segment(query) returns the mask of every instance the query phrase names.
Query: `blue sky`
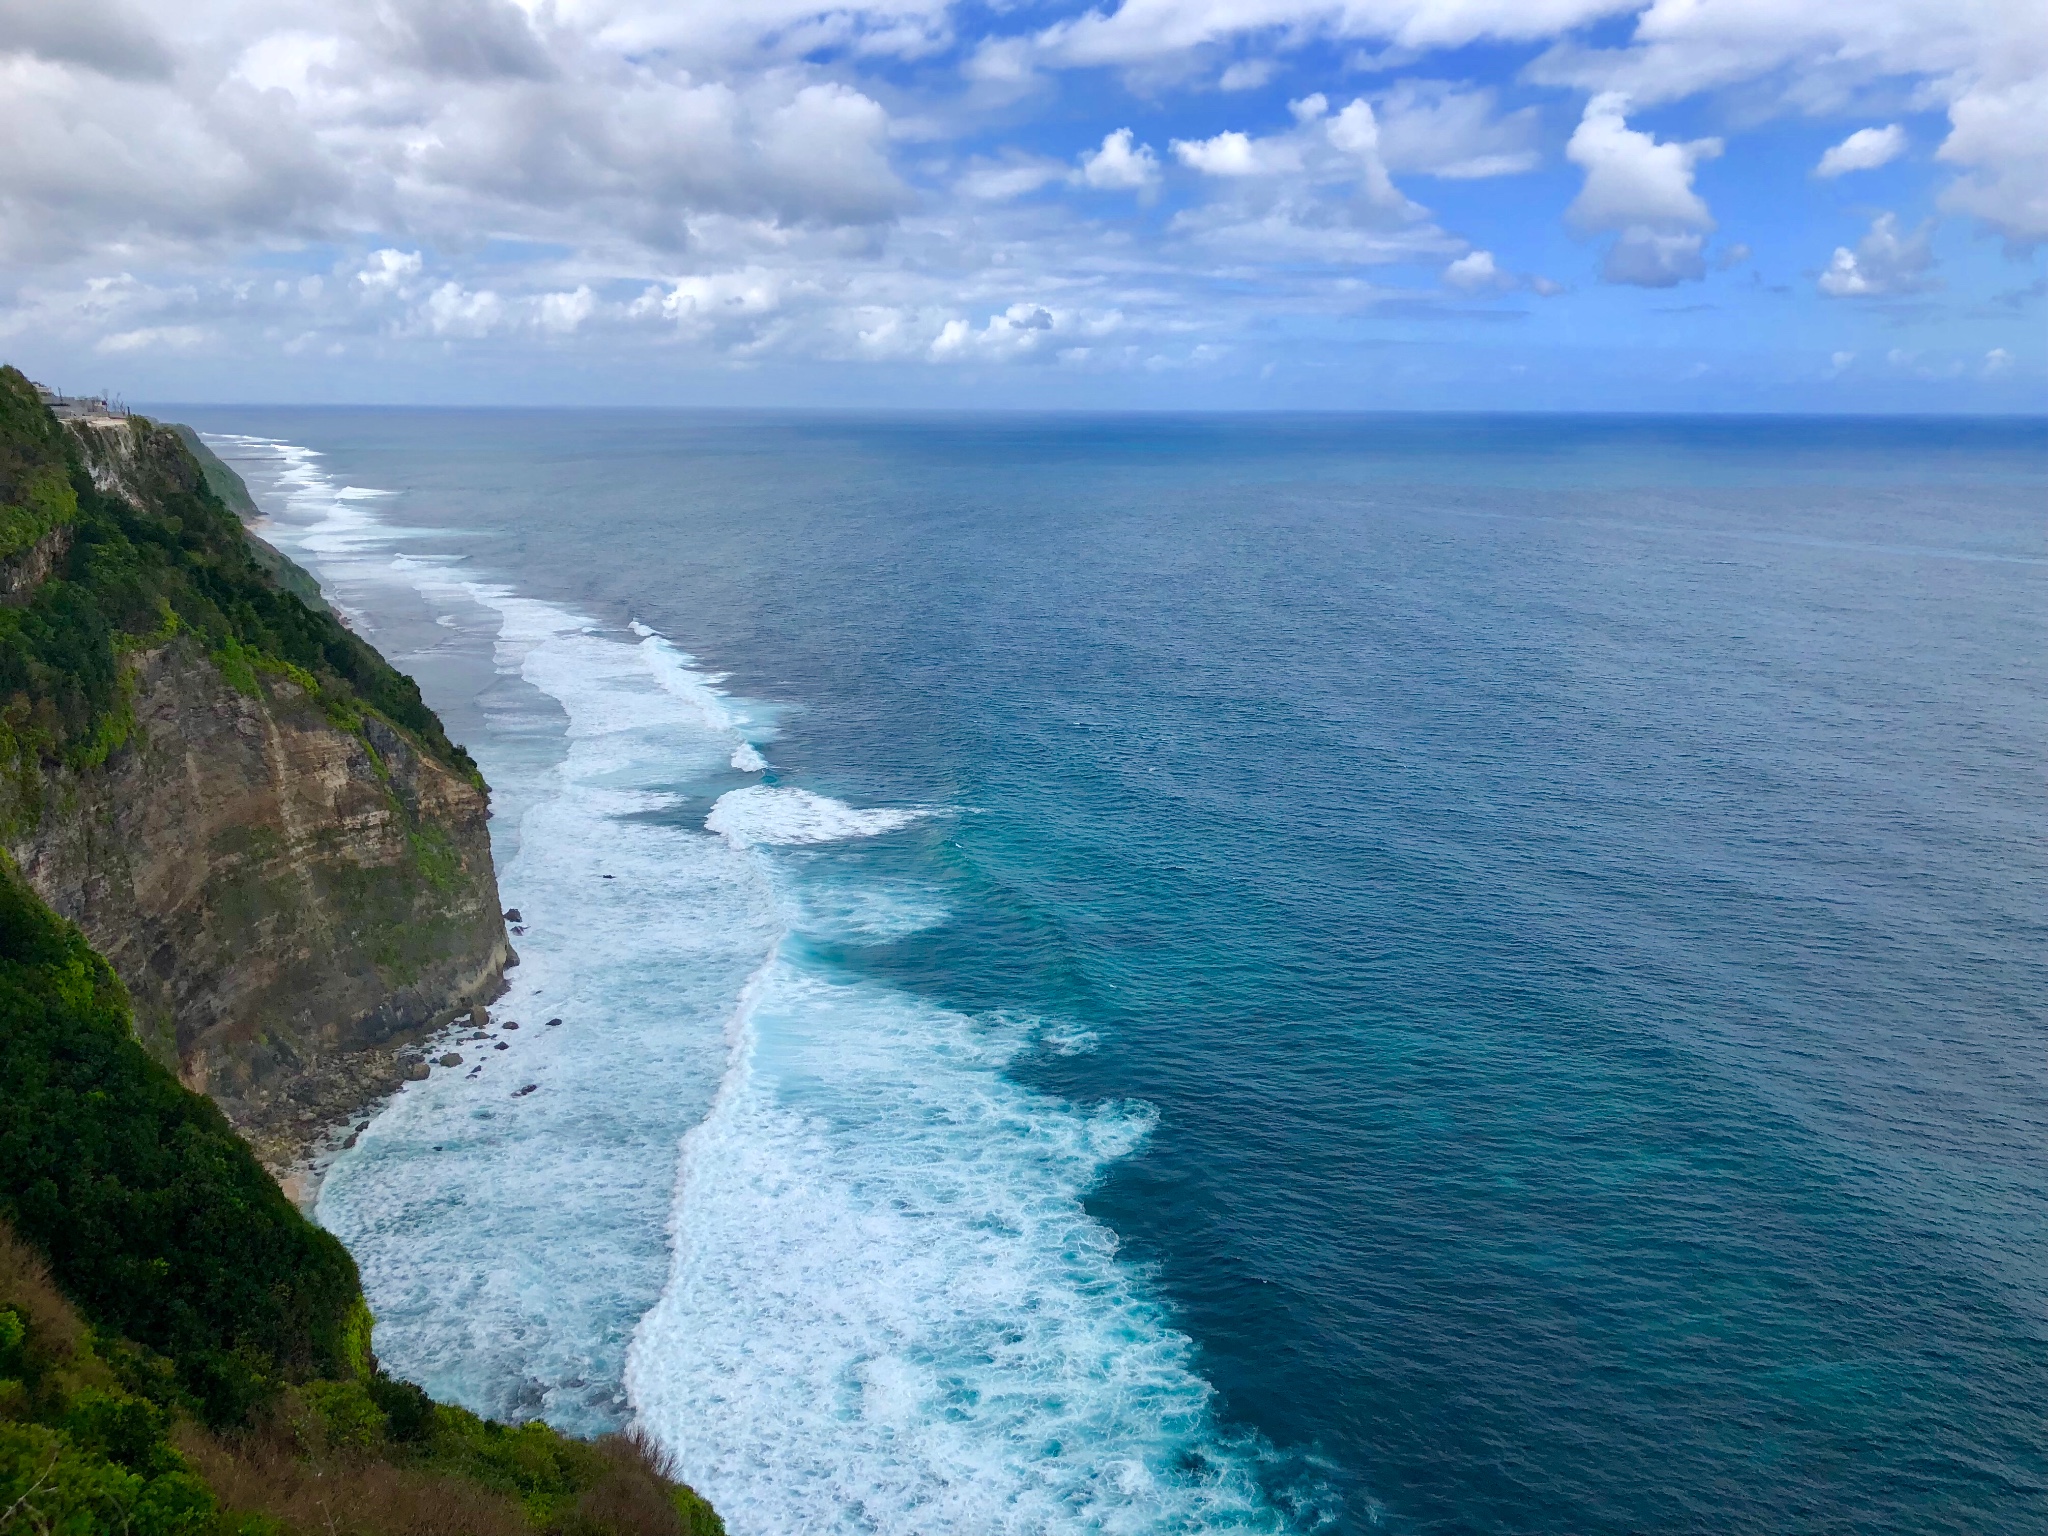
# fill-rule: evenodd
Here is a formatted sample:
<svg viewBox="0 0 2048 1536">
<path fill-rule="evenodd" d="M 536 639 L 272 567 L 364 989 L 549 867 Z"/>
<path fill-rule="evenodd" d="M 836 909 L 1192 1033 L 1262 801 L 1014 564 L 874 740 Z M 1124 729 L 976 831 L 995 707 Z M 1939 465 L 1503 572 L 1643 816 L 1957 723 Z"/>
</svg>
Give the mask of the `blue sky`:
<svg viewBox="0 0 2048 1536">
<path fill-rule="evenodd" d="M 2048 25 L 2032 0 L 1106 0 L 1104 4 L 773 0 L 193 0 L 175 9 L 108 0 L 0 0 L 0 355 L 57 384 L 172 400 L 1136 407 L 2041 411 L 2048 397 Z"/>
</svg>

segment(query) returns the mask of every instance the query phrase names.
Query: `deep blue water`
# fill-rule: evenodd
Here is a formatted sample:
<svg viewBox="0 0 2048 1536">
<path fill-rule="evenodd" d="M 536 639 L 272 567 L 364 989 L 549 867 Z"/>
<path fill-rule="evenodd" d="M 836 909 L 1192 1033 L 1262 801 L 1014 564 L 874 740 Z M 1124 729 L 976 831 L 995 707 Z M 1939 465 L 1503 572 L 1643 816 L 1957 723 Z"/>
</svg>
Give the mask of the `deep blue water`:
<svg viewBox="0 0 2048 1536">
<path fill-rule="evenodd" d="M 711 862 L 668 910 L 708 914 L 703 932 L 590 913 L 567 926 L 672 957 L 627 1013 L 700 989 L 655 1042 L 579 1059 L 586 1095 L 668 1073 L 631 1148 L 568 1122 L 520 1132 L 589 1172 L 574 1199 L 596 1212 L 621 1169 L 619 1225 L 646 1233 L 645 1276 L 520 1313 L 521 1345 L 590 1313 L 580 1365 L 508 1396 L 475 1364 L 420 1354 L 413 1374 L 490 1407 L 582 1422 L 638 1407 L 676 1441 L 714 1398 L 725 1423 L 689 1469 L 751 1530 L 1309 1529 L 1404 1532 L 2011 1532 L 2048 1529 L 2048 434 L 2040 422 L 1518 418 L 965 418 L 187 409 L 194 425 L 316 448 L 333 482 L 380 488 L 381 532 L 321 568 L 500 781 L 500 840 L 540 852 L 556 735 L 580 741 L 571 671 L 522 674 L 561 705 L 513 699 L 508 624 L 364 574 L 395 554 L 578 615 L 623 658 L 639 621 L 716 684 L 771 766 L 763 778 L 710 758 L 630 781 L 654 798 L 591 815 L 677 838 L 648 868 L 734 855 L 703 820 L 748 783 L 919 816 L 832 840 L 727 838 L 765 869 L 771 900 Z M 400 1252 L 429 1217 L 384 1214 L 454 1154 L 403 1114 L 336 1175 L 331 1218 L 361 1253 Z M 758 1024 L 759 1103 L 717 1120 L 725 1020 L 752 972 L 754 921 L 783 958 Z M 373 1282 L 390 1358 L 486 1296 Z M 469 1235 L 450 1272 L 491 1269 L 493 1181 L 482 1179 L 432 1224 Z M 702 1212 L 702 1256 L 668 1274 L 669 1151 L 705 1114 L 675 1213 L 680 1233 Z M 749 1453 L 801 1406 L 818 1445 Z M 575 1211 L 519 1241 L 573 1255 Z M 1117 1376 L 1122 1347 L 1151 1361 L 1140 1392 Z M 910 1457 L 910 1414 L 950 1437 Z M 859 1234 L 905 1257 L 863 1270 Z M 976 1507 L 948 1479 L 1009 1491 Z M 1020 1356 L 987 1331 L 1010 1308 Z M 632 1403 L 616 1392 L 636 1325 Z M 624 755 L 586 782 L 627 784 Z"/>
</svg>

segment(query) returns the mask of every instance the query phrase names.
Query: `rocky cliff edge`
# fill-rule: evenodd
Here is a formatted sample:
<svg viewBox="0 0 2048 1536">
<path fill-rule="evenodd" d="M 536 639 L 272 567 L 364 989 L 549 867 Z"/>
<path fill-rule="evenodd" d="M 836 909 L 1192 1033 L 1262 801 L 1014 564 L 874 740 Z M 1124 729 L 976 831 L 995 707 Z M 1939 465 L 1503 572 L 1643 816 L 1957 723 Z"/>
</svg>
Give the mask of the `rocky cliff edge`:
<svg viewBox="0 0 2048 1536">
<path fill-rule="evenodd" d="M 322 1128 L 393 1086 L 404 1074 L 403 1047 L 500 992 L 509 951 L 489 850 L 487 789 L 466 754 L 449 742 L 413 686 L 328 613 L 301 601 L 262 566 L 178 433 L 138 418 L 55 422 L 17 371 L 0 368 L 0 828 L 7 850 L 39 894 L 108 958 L 134 998 L 137 1037 L 190 1086 L 211 1094 L 277 1172 L 299 1158 Z"/>
</svg>

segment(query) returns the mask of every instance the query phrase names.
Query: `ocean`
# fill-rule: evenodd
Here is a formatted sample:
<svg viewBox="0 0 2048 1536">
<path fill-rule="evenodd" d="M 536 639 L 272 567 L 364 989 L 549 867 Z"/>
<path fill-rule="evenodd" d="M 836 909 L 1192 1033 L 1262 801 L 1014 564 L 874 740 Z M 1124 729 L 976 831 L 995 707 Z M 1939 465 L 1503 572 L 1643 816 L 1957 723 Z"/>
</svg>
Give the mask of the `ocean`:
<svg viewBox="0 0 2048 1536">
<path fill-rule="evenodd" d="M 329 1172 L 316 1213 L 359 1257 L 387 1367 L 482 1412 L 596 1432 L 638 1420 L 741 1535 L 1061 1532 L 2010 1533 L 2048 1529 L 2048 435 L 2042 421 L 1511 417 L 1142 417 L 345 410 L 177 407 L 247 479 L 278 542 L 425 692 L 495 786 L 494 846 L 522 960 L 496 1013 L 522 1026 L 400 1093 Z"/>
</svg>

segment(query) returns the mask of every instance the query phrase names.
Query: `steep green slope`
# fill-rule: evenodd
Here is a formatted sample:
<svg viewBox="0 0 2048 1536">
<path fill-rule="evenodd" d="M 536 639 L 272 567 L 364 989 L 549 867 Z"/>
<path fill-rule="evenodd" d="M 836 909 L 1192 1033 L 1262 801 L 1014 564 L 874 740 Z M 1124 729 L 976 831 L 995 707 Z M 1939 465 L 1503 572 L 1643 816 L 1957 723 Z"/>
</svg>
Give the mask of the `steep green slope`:
<svg viewBox="0 0 2048 1536">
<path fill-rule="evenodd" d="M 53 915 L 0 856 L 0 1530 L 180 1536 L 554 1532 L 564 1536 L 694 1536 L 723 1532 L 708 1504 L 664 1476 L 659 1457 L 632 1439 L 577 1443 L 538 1423 L 514 1427 L 486 1422 L 380 1374 L 371 1353 L 371 1324 L 352 1261 L 336 1240 L 300 1217 L 209 1101 L 184 1089 L 132 1039 L 126 993 L 76 928 Z"/>
<path fill-rule="evenodd" d="M 325 1128 L 400 1080 L 400 1053 L 449 1019 L 497 996 L 512 955 L 490 860 L 487 786 L 409 680 L 339 622 L 303 572 L 251 539 L 179 432 L 137 418 L 55 421 L 19 372 L 0 367 L 0 526 L 46 530 L 0 564 L 0 842 L 42 898 L 81 928 L 127 986 L 145 1045 L 189 1085 L 205 1089 L 281 1173 L 303 1156 Z M 215 459 L 211 478 L 240 500 L 246 489 Z M 62 506 L 39 490 L 60 484 Z"/>
<path fill-rule="evenodd" d="M 369 1323 L 353 1262 L 335 1239 L 302 1219 L 210 1102 L 184 1089 L 134 1041 L 125 991 L 76 929 L 56 918 L 9 867 L 0 880 L 0 1215 L 48 1257 L 59 1285 L 96 1321 L 176 1362 L 179 1385 L 212 1424 L 235 1423 L 279 1383 L 321 1375 L 355 1375 L 367 1370 Z"/>
<path fill-rule="evenodd" d="M 488 994 L 505 956 L 479 773 L 401 674 L 267 564 L 186 443 L 150 422 L 58 425 L 19 372 L 0 367 L 0 827 L 22 864 L 0 851 L 0 1534 L 166 1536 L 691 1536 L 723 1530 L 706 1503 L 665 1475 L 661 1457 L 629 1437 L 579 1443 L 539 1424 L 501 1426 L 440 1403 L 378 1371 L 354 1261 L 288 1202 L 213 1101 L 187 1089 L 136 1040 L 129 982 L 178 1032 L 171 1057 L 255 1127 L 325 1114 L 321 1076 Z M 358 1105 L 362 1085 L 341 1070 L 331 1087 Z M 435 949 L 414 965 L 401 940 Z"/>
<path fill-rule="evenodd" d="M 240 476 L 202 441 L 193 428 L 177 423 L 171 427 L 200 467 L 206 483 L 227 509 L 247 523 L 259 520 L 263 515 Z M 246 534 L 255 562 L 276 584 L 322 614 L 332 612 L 311 574 L 254 533 Z"/>
<path fill-rule="evenodd" d="M 24 378 L 16 370 L 0 370 L 0 561 L 16 557 L 58 527 L 75 519 L 78 506 L 67 464 L 64 433 Z"/>
<path fill-rule="evenodd" d="M 242 527 L 174 433 L 135 418 L 119 466 L 148 510 L 96 485 L 79 437 L 57 426 L 19 370 L 0 366 L 0 562 L 28 547 L 60 522 L 73 529 L 69 554 L 21 607 L 0 608 L 0 766 L 10 767 L 22 791 L 32 789 L 45 765 L 98 762 L 129 733 L 118 660 L 122 651 L 186 632 L 200 638 L 225 676 L 252 691 L 259 670 L 286 674 L 316 695 L 333 720 L 352 726 L 369 710 L 410 731 L 438 759 L 481 783 L 468 753 L 451 743 L 414 684 L 328 613 L 281 589 L 258 565 Z M 34 802 L 24 794 L 17 816 Z"/>
</svg>

